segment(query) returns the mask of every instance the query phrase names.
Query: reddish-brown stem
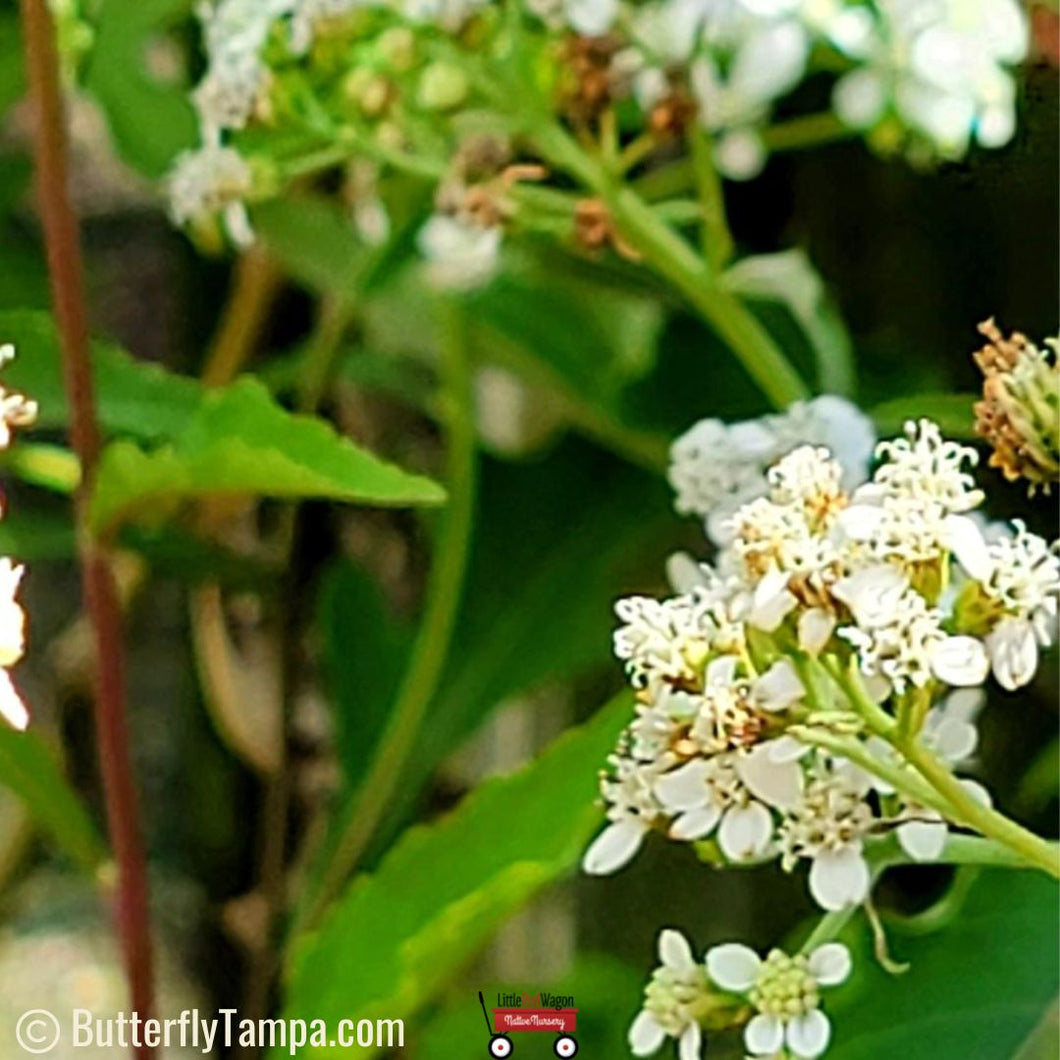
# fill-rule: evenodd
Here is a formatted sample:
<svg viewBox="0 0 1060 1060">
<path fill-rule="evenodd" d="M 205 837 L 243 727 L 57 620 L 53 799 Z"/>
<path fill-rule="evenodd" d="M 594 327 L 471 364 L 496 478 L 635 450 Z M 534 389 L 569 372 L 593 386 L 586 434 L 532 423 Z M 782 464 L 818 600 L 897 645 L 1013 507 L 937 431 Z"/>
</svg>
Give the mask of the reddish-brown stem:
<svg viewBox="0 0 1060 1060">
<path fill-rule="evenodd" d="M 137 797 L 131 769 L 125 709 L 124 656 L 120 607 L 108 555 L 86 530 L 85 514 L 100 451 L 100 433 L 96 416 L 78 225 L 69 197 L 67 145 L 54 26 L 45 0 L 21 0 L 28 80 L 35 107 L 36 191 L 43 226 L 52 295 L 61 340 L 64 383 L 69 407 L 71 440 L 82 466 L 82 483 L 76 499 L 84 605 L 92 626 L 95 652 L 95 721 L 109 832 L 118 870 L 116 911 L 133 1009 L 143 1019 L 149 1018 L 154 1003 L 146 863 L 138 822 Z M 141 1044 L 134 1052 L 142 1060 L 152 1057 L 155 1051 Z"/>
</svg>

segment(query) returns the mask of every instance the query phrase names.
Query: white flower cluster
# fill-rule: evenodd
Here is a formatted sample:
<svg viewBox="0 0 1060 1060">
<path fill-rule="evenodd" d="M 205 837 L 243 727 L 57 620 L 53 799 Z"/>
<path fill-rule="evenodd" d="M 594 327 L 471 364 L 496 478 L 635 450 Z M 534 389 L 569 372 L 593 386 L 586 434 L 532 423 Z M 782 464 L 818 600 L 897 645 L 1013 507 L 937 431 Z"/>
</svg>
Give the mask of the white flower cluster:
<svg viewBox="0 0 1060 1060">
<path fill-rule="evenodd" d="M 776 948 L 763 960 L 751 949 L 739 943 L 727 943 L 710 948 L 702 961 L 695 961 L 689 941 L 674 929 L 663 929 L 658 940 L 659 965 L 646 988 L 643 1008 L 632 1024 L 628 1037 L 634 1056 L 648 1056 L 656 1052 L 668 1037 L 677 1040 L 680 1060 L 699 1060 L 703 1043 L 702 1023 L 714 1011 L 723 1011 L 728 998 L 755 1011 L 745 1027 L 744 1042 L 750 1056 L 775 1057 L 784 1051 L 800 1060 L 814 1060 L 826 1050 L 831 1036 L 831 1023 L 820 1007 L 820 989 L 844 983 L 851 971 L 851 957 L 846 945 L 832 942 L 817 947 L 809 953 L 791 956 Z"/>
<path fill-rule="evenodd" d="M 1040 647 L 1053 639 L 1060 593 L 1060 564 L 1054 547 L 1022 526 L 988 541 L 974 511 L 983 499 L 968 470 L 975 462 L 975 451 L 944 439 L 935 423 L 908 423 L 904 437 L 876 446 L 880 463 L 870 481 L 846 489 L 844 469 L 824 447 L 801 446 L 766 471 L 766 493 L 743 503 L 725 522 L 726 540 L 713 566 L 684 564 L 680 594 L 664 600 L 635 596 L 618 601 L 614 648 L 637 694 L 636 716 L 625 731 L 601 783 L 609 824 L 585 854 L 584 867 L 590 873 L 610 873 L 631 860 L 649 831 L 703 844 L 703 852 L 734 864 L 779 857 L 785 869 L 810 862 L 809 889 L 820 906 L 831 911 L 866 899 L 870 880 L 864 849 L 875 833 L 893 830 L 911 858 L 938 858 L 946 839 L 947 821 L 863 764 L 878 762 L 880 774 L 907 769 L 889 744 L 859 721 L 861 703 L 875 703 L 878 715 L 906 718 L 925 746 L 950 767 L 964 763 L 975 750 L 974 700 L 991 669 L 1001 686 L 1012 691 L 1032 680 Z M 856 738 L 860 765 L 804 742 L 810 725 Z M 986 792 L 967 780 L 969 794 L 985 802 Z"/>
<path fill-rule="evenodd" d="M 9 725 L 18 730 L 25 729 L 29 722 L 28 712 L 14 685 L 9 671 L 22 657 L 25 645 L 25 616 L 16 596 L 24 568 L 7 557 L 0 557 L 0 714 Z M 16 392 L 10 392 L 0 385 L 0 449 L 6 449 L 12 441 L 12 428 L 28 426 L 36 419 L 37 405 Z M 14 347 L 7 344 L 0 347 L 0 368 L 15 357 Z"/>
<path fill-rule="evenodd" d="M 729 425 L 716 418 L 701 420 L 673 443 L 670 454 L 669 481 L 676 494 L 675 507 L 680 514 L 697 514 L 705 519 L 708 536 L 717 544 L 724 544 L 730 532 L 727 525 L 733 514 L 746 503 L 768 493 L 767 468 L 800 444 L 827 447 L 842 467 L 842 485 L 849 490 L 866 480 L 876 440 L 873 423 L 856 405 L 839 396 L 825 395 L 792 405 L 787 411 Z"/>
</svg>

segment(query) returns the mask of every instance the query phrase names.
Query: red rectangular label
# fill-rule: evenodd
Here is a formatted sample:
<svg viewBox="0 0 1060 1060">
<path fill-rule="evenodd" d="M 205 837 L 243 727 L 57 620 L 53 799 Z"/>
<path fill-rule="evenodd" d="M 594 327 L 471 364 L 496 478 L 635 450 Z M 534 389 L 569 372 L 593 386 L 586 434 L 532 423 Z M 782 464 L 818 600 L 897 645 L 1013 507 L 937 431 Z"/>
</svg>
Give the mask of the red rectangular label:
<svg viewBox="0 0 1060 1060">
<path fill-rule="evenodd" d="M 516 1008 L 512 1009 L 494 1009 L 494 1033 L 521 1032 L 576 1032 L 576 1019 L 577 1009 L 533 1009 Z"/>
</svg>

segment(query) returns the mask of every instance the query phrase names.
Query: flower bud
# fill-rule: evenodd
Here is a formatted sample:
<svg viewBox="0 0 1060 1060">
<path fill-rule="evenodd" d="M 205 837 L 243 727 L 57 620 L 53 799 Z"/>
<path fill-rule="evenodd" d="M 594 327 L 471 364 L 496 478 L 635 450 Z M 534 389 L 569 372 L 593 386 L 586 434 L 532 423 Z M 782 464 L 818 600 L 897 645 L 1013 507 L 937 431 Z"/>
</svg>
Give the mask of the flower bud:
<svg viewBox="0 0 1060 1060">
<path fill-rule="evenodd" d="M 466 99 L 469 88 L 467 77 L 462 69 L 450 63 L 438 62 L 432 64 L 425 69 L 420 80 L 417 98 L 420 105 L 427 110 L 438 111 L 450 110 L 462 104 Z"/>
</svg>

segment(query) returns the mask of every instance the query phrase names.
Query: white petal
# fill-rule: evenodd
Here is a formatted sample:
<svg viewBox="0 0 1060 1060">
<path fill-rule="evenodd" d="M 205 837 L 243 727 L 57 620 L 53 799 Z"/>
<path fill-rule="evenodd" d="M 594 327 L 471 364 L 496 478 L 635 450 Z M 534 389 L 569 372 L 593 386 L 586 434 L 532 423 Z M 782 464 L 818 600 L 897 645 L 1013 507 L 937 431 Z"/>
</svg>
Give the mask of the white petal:
<svg viewBox="0 0 1060 1060">
<path fill-rule="evenodd" d="M 877 673 L 867 675 L 861 674 L 862 683 L 871 700 L 879 705 L 889 697 L 892 691 L 892 685 L 890 681 L 885 675 Z"/>
<path fill-rule="evenodd" d="M 833 986 L 844 982 L 850 974 L 852 961 L 849 949 L 843 943 L 833 942 L 820 945 L 809 955 L 808 968 L 819 984 L 825 986 Z"/>
<path fill-rule="evenodd" d="M 897 568 L 886 564 L 880 564 L 857 572 L 836 582 L 831 592 L 834 596 L 849 607 L 859 627 L 863 629 L 873 629 L 888 624 L 894 614 L 897 603 L 908 587 L 908 577 Z"/>
<path fill-rule="evenodd" d="M 945 717 L 958 719 L 972 724 L 980 712 L 985 701 L 985 692 L 979 688 L 972 689 L 959 689 L 952 692 L 946 697 L 940 708 Z"/>
<path fill-rule="evenodd" d="M 732 807 L 724 814 L 718 832 L 718 842 L 722 851 L 729 860 L 735 862 L 752 859 L 762 856 L 768 848 L 774 829 L 772 816 L 762 803 L 752 802 L 747 807 Z"/>
<path fill-rule="evenodd" d="M 987 647 L 992 661 L 994 676 L 1002 687 L 1009 691 L 1015 691 L 1029 683 L 1037 670 L 1038 658 L 1038 646 L 1032 625 L 1027 621 L 1008 616 L 987 636 Z"/>
<path fill-rule="evenodd" d="M 734 655 L 723 655 L 712 660 L 706 667 L 704 678 L 707 686 L 728 686 L 733 682 L 740 659 Z"/>
<path fill-rule="evenodd" d="M 810 891 L 817 903 L 827 911 L 837 911 L 850 905 L 859 904 L 867 897 L 870 880 L 868 867 L 860 851 L 854 847 L 848 847 L 836 852 L 825 852 L 814 858 L 809 877 Z"/>
<path fill-rule="evenodd" d="M 795 737 L 788 735 L 784 735 L 767 742 L 764 746 L 768 747 L 769 759 L 775 763 L 785 763 L 795 761 L 802 758 L 810 749 L 808 745 L 803 743 Z"/>
<path fill-rule="evenodd" d="M 932 669 L 936 677 L 952 686 L 959 687 L 974 687 L 983 683 L 990 671 L 990 662 L 982 642 L 976 638 L 968 636 L 950 636 L 932 646 L 929 653 Z"/>
<path fill-rule="evenodd" d="M 721 810 L 715 803 L 683 813 L 674 820 L 669 830 L 670 838 L 681 841 L 692 841 L 701 839 L 710 834 L 716 826 L 721 815 Z"/>
<path fill-rule="evenodd" d="M 675 971 L 686 972 L 694 971 L 696 967 L 696 962 L 693 956 L 689 942 L 680 932 L 673 929 L 665 929 L 660 932 L 658 943 L 658 956 L 661 964 Z"/>
<path fill-rule="evenodd" d="M 797 606 L 798 600 L 787 588 L 790 576 L 784 572 L 772 569 L 759 582 L 754 591 L 752 610 L 749 619 L 751 625 L 765 632 L 775 632 L 789 612 Z"/>
<path fill-rule="evenodd" d="M 763 674 L 754 682 L 753 695 L 758 706 L 765 710 L 774 712 L 784 710 L 804 697 L 805 689 L 790 660 L 786 658 L 780 658 Z"/>
<path fill-rule="evenodd" d="M 661 777 L 653 785 L 654 794 L 668 811 L 677 813 L 700 808 L 707 804 L 710 796 L 705 779 L 711 768 L 704 759 L 695 759 Z"/>
<path fill-rule="evenodd" d="M 943 522 L 943 542 L 950 550 L 967 573 L 975 580 L 986 581 L 990 576 L 994 563 L 980 527 L 972 518 L 964 515 L 949 515 Z"/>
<path fill-rule="evenodd" d="M 749 990 L 756 982 L 761 966 L 761 960 L 754 950 L 740 943 L 726 943 L 711 948 L 707 953 L 705 959 L 708 974 L 712 981 L 724 990 L 736 993 L 743 993 Z"/>
<path fill-rule="evenodd" d="M 948 834 L 948 827 L 944 821 L 917 821 L 905 821 L 896 830 L 899 843 L 904 851 L 915 861 L 931 862 L 937 860 L 943 851 Z"/>
<path fill-rule="evenodd" d="M 830 1024 L 826 1015 L 819 1008 L 800 1016 L 788 1020 L 786 1031 L 787 1044 L 792 1053 L 803 1060 L 815 1060 L 826 1050 L 830 1037 Z"/>
<path fill-rule="evenodd" d="M 773 1056 L 780 1050 L 784 1043 L 784 1025 L 776 1016 L 760 1014 L 752 1018 L 745 1028 L 744 1039 L 748 1052 L 754 1056 Z"/>
<path fill-rule="evenodd" d="M 681 1034 L 679 1041 L 679 1060 L 700 1060 L 701 1055 L 702 1035 L 699 1023 L 690 1023 Z"/>
<path fill-rule="evenodd" d="M 707 582 L 702 565 L 686 552 L 676 552 L 669 557 L 666 564 L 667 578 L 677 595 L 689 593 L 695 588 L 705 586 Z"/>
<path fill-rule="evenodd" d="M 981 784 L 974 780 L 966 778 L 961 778 L 960 784 L 970 796 L 982 805 L 987 807 L 991 807 L 993 803 L 992 797 L 987 789 Z"/>
<path fill-rule="evenodd" d="M 853 504 L 840 512 L 837 518 L 838 525 L 843 534 L 851 541 L 867 541 L 876 536 L 885 513 L 882 507 L 870 504 Z"/>
<path fill-rule="evenodd" d="M 582 866 L 584 872 L 593 875 L 606 875 L 618 870 L 630 861 L 639 849 L 648 827 L 638 818 L 629 818 L 622 821 L 611 824 L 594 840 L 583 857 Z"/>
<path fill-rule="evenodd" d="M 961 762 L 974 754 L 978 740 L 978 732 L 973 724 L 955 717 L 943 717 L 930 733 L 930 741 L 936 752 L 949 763 L 954 764 Z"/>
<path fill-rule="evenodd" d="M 739 778 L 755 797 L 777 808 L 790 810 L 795 808 L 801 799 L 803 787 L 803 771 L 797 759 L 774 760 L 772 741 L 757 746 L 747 755 L 737 759 L 736 768 Z M 786 743 L 778 753 L 782 755 L 787 747 Z"/>
<path fill-rule="evenodd" d="M 635 1056 L 644 1057 L 651 1055 L 659 1049 L 666 1037 L 666 1033 L 650 1012 L 642 1010 L 635 1019 L 629 1030 L 628 1039 L 632 1051 Z"/>
<path fill-rule="evenodd" d="M 0 669 L 0 716 L 13 728 L 18 731 L 23 731 L 28 727 L 30 719 L 25 704 L 14 686 L 9 673 L 5 669 Z"/>
<path fill-rule="evenodd" d="M 800 616 L 798 622 L 798 642 L 801 649 L 814 656 L 818 655 L 827 644 L 835 628 L 836 620 L 832 612 L 824 608 L 813 608 L 803 612 Z"/>
</svg>

